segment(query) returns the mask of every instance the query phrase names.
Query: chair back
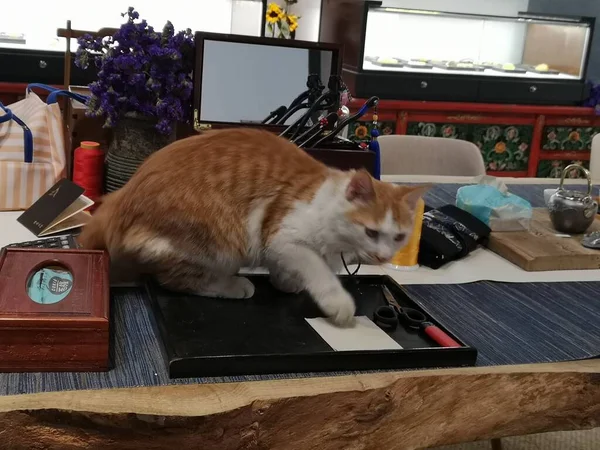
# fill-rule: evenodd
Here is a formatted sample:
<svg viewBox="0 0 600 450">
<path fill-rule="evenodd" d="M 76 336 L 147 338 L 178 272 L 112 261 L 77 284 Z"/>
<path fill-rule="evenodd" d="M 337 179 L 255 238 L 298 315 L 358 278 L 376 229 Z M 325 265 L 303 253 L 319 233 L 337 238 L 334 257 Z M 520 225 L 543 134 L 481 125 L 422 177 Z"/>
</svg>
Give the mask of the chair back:
<svg viewBox="0 0 600 450">
<path fill-rule="evenodd" d="M 381 151 L 381 175 L 429 175 L 452 176 L 477 176 L 486 174 L 484 161 L 480 149 L 471 142 L 456 139 L 398 135 L 386 135 L 378 138 Z"/>
</svg>

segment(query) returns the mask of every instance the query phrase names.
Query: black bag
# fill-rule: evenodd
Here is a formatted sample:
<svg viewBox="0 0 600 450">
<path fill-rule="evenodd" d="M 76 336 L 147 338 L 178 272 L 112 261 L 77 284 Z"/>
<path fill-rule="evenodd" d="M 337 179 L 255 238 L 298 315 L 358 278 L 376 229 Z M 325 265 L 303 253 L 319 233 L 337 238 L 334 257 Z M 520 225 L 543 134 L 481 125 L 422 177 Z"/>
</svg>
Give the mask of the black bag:
<svg viewBox="0 0 600 450">
<path fill-rule="evenodd" d="M 462 258 L 486 241 L 491 232 L 489 227 L 471 214 L 453 205 L 447 205 L 437 209 L 434 209 L 426 206 L 423 221 L 419 253 L 419 264 L 433 269 L 437 269 L 447 263 Z"/>
</svg>

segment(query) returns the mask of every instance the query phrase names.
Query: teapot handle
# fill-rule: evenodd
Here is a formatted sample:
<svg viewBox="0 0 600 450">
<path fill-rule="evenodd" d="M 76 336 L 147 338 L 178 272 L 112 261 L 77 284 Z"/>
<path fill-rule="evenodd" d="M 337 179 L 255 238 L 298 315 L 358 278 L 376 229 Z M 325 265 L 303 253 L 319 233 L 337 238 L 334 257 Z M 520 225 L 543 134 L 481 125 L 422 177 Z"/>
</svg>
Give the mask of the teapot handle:
<svg viewBox="0 0 600 450">
<path fill-rule="evenodd" d="M 569 171 L 573 169 L 577 169 L 585 174 L 587 179 L 588 185 L 588 190 L 587 195 L 591 197 L 593 187 L 592 186 L 592 182 L 590 172 L 582 166 L 577 164 L 573 164 L 566 166 L 562 173 L 559 188 L 559 190 L 563 190 L 563 186 L 566 175 Z"/>
</svg>

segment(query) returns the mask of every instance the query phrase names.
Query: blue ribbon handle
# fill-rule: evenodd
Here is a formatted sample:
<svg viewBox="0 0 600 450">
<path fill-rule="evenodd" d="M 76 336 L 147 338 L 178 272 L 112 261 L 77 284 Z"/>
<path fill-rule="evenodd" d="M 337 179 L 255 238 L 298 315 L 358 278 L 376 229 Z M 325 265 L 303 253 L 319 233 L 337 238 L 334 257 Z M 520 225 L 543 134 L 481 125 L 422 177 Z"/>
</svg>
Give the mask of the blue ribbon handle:
<svg viewBox="0 0 600 450">
<path fill-rule="evenodd" d="M 29 92 L 34 88 L 40 89 L 49 92 L 46 103 L 49 105 L 57 102 L 59 97 L 61 96 L 70 98 L 80 102 L 85 105 L 89 97 L 79 94 L 71 92 L 67 90 L 61 90 L 45 84 L 36 83 L 32 83 L 27 86 L 27 92 Z"/>
<path fill-rule="evenodd" d="M 5 107 L 0 101 L 0 109 L 4 111 L 6 113 L 1 116 L 0 117 L 0 123 L 3 123 L 9 121 L 13 119 L 13 115 L 12 111 L 9 108 Z"/>
<path fill-rule="evenodd" d="M 6 113 L 0 117 L 0 123 L 6 122 L 12 120 L 16 122 L 23 129 L 24 141 L 24 163 L 33 163 L 33 136 L 31 131 L 28 126 L 9 109 L 0 102 L 0 109 Z"/>
</svg>

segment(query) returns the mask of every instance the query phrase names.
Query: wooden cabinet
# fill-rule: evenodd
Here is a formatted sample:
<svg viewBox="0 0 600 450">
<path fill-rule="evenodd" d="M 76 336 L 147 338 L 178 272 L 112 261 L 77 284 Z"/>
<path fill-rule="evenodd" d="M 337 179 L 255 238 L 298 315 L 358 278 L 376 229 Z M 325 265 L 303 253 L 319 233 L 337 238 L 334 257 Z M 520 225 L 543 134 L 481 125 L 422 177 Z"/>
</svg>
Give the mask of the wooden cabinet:
<svg viewBox="0 0 600 450">
<path fill-rule="evenodd" d="M 564 167 L 574 161 L 589 167 L 592 136 L 600 132 L 600 119 L 592 108 L 576 107 L 535 106 L 492 104 L 380 100 L 379 106 L 379 128 L 381 134 L 392 134 L 415 135 L 468 140 L 480 148 L 489 174 L 496 176 L 529 177 L 559 177 Z M 349 126 L 349 137 L 356 141 L 368 141 L 373 123 L 369 114 L 360 121 Z M 350 108 L 355 112 L 364 100 L 354 99 Z"/>
<path fill-rule="evenodd" d="M 592 136 L 600 132 L 600 118 L 592 108 L 576 107 L 537 106 L 446 102 L 380 100 L 379 106 L 379 126 L 381 134 L 403 134 L 441 137 L 451 139 L 463 139 L 474 143 L 480 148 L 489 174 L 496 176 L 531 177 L 559 177 L 564 167 L 574 161 L 589 167 Z M 24 97 L 26 84 L 0 83 L 0 101 L 8 105 Z M 360 121 L 349 125 L 349 137 L 355 141 L 368 141 L 373 120 L 368 114 Z M 350 108 L 355 112 L 365 100 L 354 99 Z M 79 136 L 74 141 L 84 138 Z"/>
</svg>

